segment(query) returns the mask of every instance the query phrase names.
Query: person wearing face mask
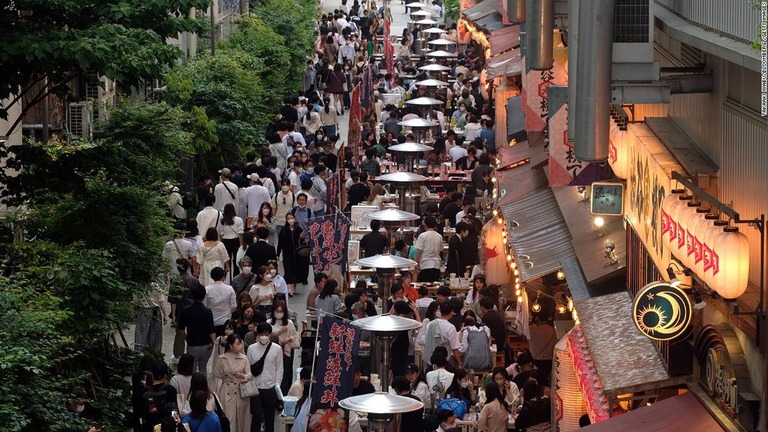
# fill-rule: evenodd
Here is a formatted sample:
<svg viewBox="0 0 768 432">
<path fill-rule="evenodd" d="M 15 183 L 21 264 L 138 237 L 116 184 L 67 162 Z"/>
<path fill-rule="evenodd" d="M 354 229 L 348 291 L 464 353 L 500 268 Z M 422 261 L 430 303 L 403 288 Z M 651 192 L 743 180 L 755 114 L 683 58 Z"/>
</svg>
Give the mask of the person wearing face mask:
<svg viewBox="0 0 768 432">
<path fill-rule="evenodd" d="M 304 238 L 304 232 L 297 222 L 296 214 L 290 213 L 285 214 L 286 224 L 284 228 L 278 236 L 278 241 L 277 254 L 282 255 L 285 280 L 289 296 L 296 292 L 296 284 L 301 283 L 306 284 L 308 278 L 309 266 L 309 257 L 298 256 L 294 251 L 303 244 Z M 301 203 L 302 198 L 298 199 Z"/>
<path fill-rule="evenodd" d="M 296 198 L 295 194 L 291 190 L 291 185 L 290 180 L 284 178 L 281 182 L 281 190 L 277 193 L 276 193 L 272 199 L 271 206 L 274 211 L 274 218 L 273 222 L 276 228 L 276 233 L 278 237 L 282 229 L 286 224 L 285 215 L 295 206 Z"/>
<path fill-rule="evenodd" d="M 252 269 L 252 260 L 248 257 L 244 257 L 239 261 L 241 272 L 232 279 L 231 285 L 235 291 L 237 297 L 238 299 L 243 292 L 249 292 L 251 288 L 256 282 L 256 276 Z"/>
<path fill-rule="evenodd" d="M 73 399 L 73 403 L 68 408 L 75 413 L 78 418 L 87 419 L 92 422 L 94 416 L 91 407 L 87 404 L 88 394 L 84 387 L 77 386 L 72 389 L 71 395 Z M 102 428 L 96 427 L 88 427 L 90 428 L 74 429 L 67 429 L 73 432 L 100 432 Z"/>
<path fill-rule="evenodd" d="M 265 314 L 270 314 L 272 310 L 272 301 L 277 291 L 275 285 L 272 281 L 272 277 L 269 271 L 269 267 L 265 265 L 257 268 L 257 282 L 251 289 L 249 293 L 251 297 L 253 306 L 257 306 L 259 311 Z"/>
<path fill-rule="evenodd" d="M 286 281 L 277 271 L 278 266 L 277 261 L 268 261 L 269 272 L 267 273 L 271 276 L 271 280 L 274 284 L 278 293 L 282 294 L 285 299 L 289 294 Z"/>
<path fill-rule="evenodd" d="M 437 428 L 437 432 L 455 432 L 459 430 L 459 429 L 456 425 L 457 420 L 454 413 L 452 411 L 444 409 L 437 410 L 436 416 L 439 423 L 439 427 Z"/>
<path fill-rule="evenodd" d="M 288 318 L 288 311 L 285 303 L 281 302 L 276 302 L 273 308 L 273 312 L 271 318 L 268 322 L 272 327 L 273 334 L 277 335 L 278 341 L 283 350 L 283 374 L 280 386 L 282 393 L 286 394 L 290 388 L 293 372 L 293 353 L 295 349 L 299 348 L 301 341 L 295 323 Z"/>
<path fill-rule="evenodd" d="M 455 398 L 466 401 L 468 406 L 474 406 L 476 399 L 476 394 L 472 378 L 467 369 L 462 368 L 455 372 L 451 386 L 447 389 L 447 397 L 451 398 Z"/>
<path fill-rule="evenodd" d="M 251 431 L 260 431 L 263 419 L 265 432 L 274 432 L 274 420 L 279 401 L 275 387 L 279 385 L 283 375 L 283 349 L 278 345 L 271 342 L 272 326 L 268 323 L 260 323 L 256 329 L 258 342 L 248 347 L 247 357 L 251 367 L 251 372 L 259 390 L 259 394 L 250 398 L 252 419 L 251 424 Z"/>
<path fill-rule="evenodd" d="M 250 402 L 247 398 L 240 398 L 239 393 L 239 382 L 248 381 L 253 378 L 250 371 L 250 364 L 244 352 L 244 344 L 242 338 L 235 334 L 228 334 L 225 340 L 225 351 L 219 358 L 213 370 L 214 376 L 222 381 L 217 393 L 226 416 L 230 421 L 230 430 L 236 432 L 249 430 L 251 421 Z"/>
</svg>

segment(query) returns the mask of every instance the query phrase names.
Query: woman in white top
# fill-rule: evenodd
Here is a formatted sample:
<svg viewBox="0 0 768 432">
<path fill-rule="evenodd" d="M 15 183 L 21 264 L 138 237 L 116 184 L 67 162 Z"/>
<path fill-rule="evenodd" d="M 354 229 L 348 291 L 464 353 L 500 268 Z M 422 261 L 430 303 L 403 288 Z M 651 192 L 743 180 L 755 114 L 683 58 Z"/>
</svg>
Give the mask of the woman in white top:
<svg viewBox="0 0 768 432">
<path fill-rule="evenodd" d="M 293 350 L 299 347 L 301 341 L 296 326 L 288 317 L 288 311 L 284 302 L 280 301 L 275 303 L 271 317 L 268 321 L 272 327 L 272 334 L 277 336 L 280 345 L 283 349 L 283 375 L 280 386 L 283 394 L 287 393 L 291 387 L 293 374 Z"/>
<path fill-rule="evenodd" d="M 278 235 L 282 228 L 286 223 L 286 215 L 296 204 L 296 194 L 290 191 L 291 185 L 290 180 L 284 178 L 281 182 L 281 190 L 272 197 L 272 208 L 274 213 L 274 217 L 273 221 L 276 227 L 276 230 Z"/>
<path fill-rule="evenodd" d="M 411 385 L 410 394 L 419 398 L 424 404 L 425 408 L 432 408 L 430 393 L 425 377 L 421 374 L 418 365 L 411 363 L 405 366 L 405 376 Z"/>
<path fill-rule="evenodd" d="M 319 112 L 323 129 L 324 129 L 325 135 L 329 137 L 335 135 L 339 127 L 339 116 L 336 107 L 331 105 L 330 99 L 326 98 L 324 101 L 324 108 L 321 108 L 320 112 Z"/>
<path fill-rule="evenodd" d="M 221 220 L 217 227 L 217 231 L 228 253 L 230 261 L 230 269 L 232 264 L 232 260 L 236 258 L 238 249 L 242 244 L 242 236 L 244 232 L 244 223 L 242 218 L 236 216 L 235 207 L 231 202 L 225 206 Z M 233 276 L 236 276 L 239 272 L 236 267 Z"/>
<path fill-rule="evenodd" d="M 194 373 L 195 367 L 195 358 L 190 354 L 185 353 L 179 357 L 177 367 L 177 374 L 173 376 L 169 382 L 169 384 L 177 390 L 177 406 L 182 407 L 186 401 L 189 392 L 192 374 Z"/>
<path fill-rule="evenodd" d="M 210 390 L 207 377 L 203 372 L 194 372 L 191 379 L 189 391 L 185 400 L 184 406 L 178 408 L 182 416 L 189 414 L 191 411 L 189 403 L 190 395 L 197 391 L 204 391 L 208 396 L 206 404 L 206 410 L 210 412 L 214 411 L 216 406 L 215 401 L 216 396 L 214 392 Z"/>
<path fill-rule="evenodd" d="M 277 272 L 278 266 L 277 261 L 271 260 L 266 264 L 269 268 L 269 274 L 271 277 L 277 293 L 283 293 L 286 297 L 294 294 L 289 292 L 288 286 L 285 279 Z"/>
<path fill-rule="evenodd" d="M 257 270 L 256 283 L 251 288 L 249 294 L 252 300 L 252 305 L 256 306 L 258 310 L 265 314 L 271 313 L 272 309 L 272 304 L 274 296 L 277 292 L 276 286 L 272 281 L 268 266 L 260 266 Z"/>
<path fill-rule="evenodd" d="M 204 286 L 210 285 L 214 282 L 211 277 L 211 270 L 217 267 L 224 268 L 228 273 L 230 268 L 229 257 L 226 247 L 219 239 L 218 233 L 216 228 L 210 227 L 205 234 L 205 240 L 199 250 L 198 255 L 198 261 L 200 270 L 199 279 L 200 283 Z"/>
<path fill-rule="evenodd" d="M 432 301 L 428 306 L 425 313 L 425 317 L 422 322 L 422 326 L 420 328 L 415 342 L 416 346 L 423 350 L 424 346 L 424 337 L 425 339 L 427 325 L 433 320 L 440 316 L 439 307 L 439 303 L 436 301 Z"/>
<path fill-rule="evenodd" d="M 447 391 L 453 382 L 454 378 L 454 374 L 446 370 L 445 367 L 448 362 L 446 355 L 437 355 L 433 354 L 431 361 L 433 370 L 426 374 L 426 379 L 432 402 L 438 399 L 442 399 L 446 397 Z"/>
<path fill-rule="evenodd" d="M 314 136 L 316 131 L 322 126 L 322 122 L 316 106 L 312 105 L 312 109 L 308 109 L 306 113 L 302 118 L 302 124 L 305 129 L 304 136 Z"/>
</svg>

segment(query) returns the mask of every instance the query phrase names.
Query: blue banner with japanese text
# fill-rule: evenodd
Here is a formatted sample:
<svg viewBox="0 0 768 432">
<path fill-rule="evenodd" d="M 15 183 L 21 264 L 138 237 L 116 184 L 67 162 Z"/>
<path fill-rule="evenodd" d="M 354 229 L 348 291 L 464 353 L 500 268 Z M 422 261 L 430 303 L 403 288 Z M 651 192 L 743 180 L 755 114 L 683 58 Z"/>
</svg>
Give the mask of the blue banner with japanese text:
<svg viewBox="0 0 768 432">
<path fill-rule="evenodd" d="M 312 403 L 307 430 L 312 431 L 348 431 L 348 417 L 346 412 L 338 406 L 340 401 L 352 395 L 352 391 L 357 349 L 361 333 L 360 328 L 333 316 L 324 315 L 319 329 L 321 336 L 320 345 L 316 361 L 316 382 L 313 386 L 311 397 Z"/>
<path fill-rule="evenodd" d="M 348 244 L 350 232 L 350 220 L 340 212 L 332 215 L 328 215 L 311 220 L 308 224 L 307 231 L 307 240 L 311 250 L 310 255 L 313 265 L 315 274 L 322 272 L 329 274 L 334 266 L 339 266 L 342 272 L 346 269 L 347 259 L 346 245 Z"/>
</svg>

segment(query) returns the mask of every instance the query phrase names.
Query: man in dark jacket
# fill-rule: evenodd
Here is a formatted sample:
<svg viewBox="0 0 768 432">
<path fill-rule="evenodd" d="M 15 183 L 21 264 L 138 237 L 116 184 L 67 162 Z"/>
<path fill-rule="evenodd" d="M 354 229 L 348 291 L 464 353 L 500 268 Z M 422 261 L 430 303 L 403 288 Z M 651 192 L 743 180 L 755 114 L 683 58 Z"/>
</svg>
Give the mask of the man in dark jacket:
<svg viewBox="0 0 768 432">
<path fill-rule="evenodd" d="M 254 269 L 257 269 L 262 266 L 266 266 L 269 261 L 276 261 L 277 259 L 275 248 L 267 242 L 269 235 L 269 230 L 265 227 L 260 227 L 256 229 L 256 234 L 259 240 L 247 248 L 245 255 L 250 258 Z"/>
</svg>

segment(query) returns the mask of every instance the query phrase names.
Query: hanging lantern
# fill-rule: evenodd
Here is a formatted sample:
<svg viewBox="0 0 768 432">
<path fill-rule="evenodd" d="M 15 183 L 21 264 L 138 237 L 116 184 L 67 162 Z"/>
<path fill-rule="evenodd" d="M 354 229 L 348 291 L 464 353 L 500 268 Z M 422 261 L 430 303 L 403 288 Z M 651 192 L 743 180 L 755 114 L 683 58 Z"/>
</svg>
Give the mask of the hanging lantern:
<svg viewBox="0 0 768 432">
<path fill-rule="evenodd" d="M 500 285 L 505 286 L 510 283 L 511 273 L 510 268 L 510 264 L 507 260 L 507 245 L 503 240 L 501 235 L 504 229 L 503 225 L 497 224 L 494 219 L 484 225 L 481 236 L 482 243 L 481 250 L 482 264 L 486 270 L 486 281 L 488 285 Z"/>
<path fill-rule="evenodd" d="M 670 250 L 677 255 L 678 251 L 685 249 L 685 232 L 683 224 L 681 223 L 682 217 L 686 212 L 688 203 L 692 201 L 693 197 L 688 195 L 683 195 L 671 206 L 670 213 L 670 217 L 676 228 L 674 235 L 670 239 Z"/>
<path fill-rule="evenodd" d="M 685 227 L 685 245 L 683 249 L 679 251 L 679 255 L 683 264 L 688 268 L 691 268 L 696 258 L 692 256 L 694 244 L 692 234 L 692 223 L 698 223 L 701 217 L 703 219 L 703 213 L 700 217 L 698 212 L 701 208 L 701 202 L 693 202 L 688 204 L 688 207 L 682 217 L 683 226 Z"/>
<path fill-rule="evenodd" d="M 719 258 L 719 254 L 715 247 L 715 237 L 721 233 L 723 229 L 729 224 L 725 221 L 717 220 L 713 224 L 704 234 L 704 243 L 702 247 L 703 255 L 702 271 L 699 275 L 709 287 L 717 292 L 712 281 L 713 272 L 718 271 L 720 267 Z"/>
<path fill-rule="evenodd" d="M 675 204 L 684 193 L 684 189 L 673 189 L 662 201 L 660 208 L 660 215 L 659 219 L 661 223 L 661 233 L 663 244 L 668 248 L 670 248 L 672 239 L 676 233 L 676 222 L 672 220 L 670 215 L 673 204 Z"/>
<path fill-rule="evenodd" d="M 718 249 L 720 258 L 719 265 L 719 271 L 713 275 L 712 280 L 716 290 L 724 299 L 735 299 L 742 295 L 747 289 L 749 278 L 749 243 L 747 237 L 736 227 L 729 227 L 723 228 L 723 232 L 715 236 L 714 241 Z"/>
<path fill-rule="evenodd" d="M 701 261 L 701 241 L 696 237 L 698 225 L 702 222 L 706 221 L 705 216 L 709 214 L 710 209 L 699 207 L 695 211 L 695 213 L 688 218 L 687 225 L 687 229 L 686 244 L 687 252 L 685 264 L 689 269 L 694 269 L 696 264 Z"/>
<path fill-rule="evenodd" d="M 702 220 L 695 226 L 695 247 L 699 247 L 699 258 L 693 267 L 689 267 L 703 280 L 705 258 L 704 260 L 704 249 L 706 232 L 713 226 L 713 223 L 719 219 L 718 215 L 712 214 L 706 214 Z"/>
<path fill-rule="evenodd" d="M 615 175 L 620 179 L 626 180 L 628 178 L 629 170 L 629 156 L 628 152 L 629 148 L 627 141 L 627 131 L 623 131 L 619 127 L 615 126 L 610 128 L 609 141 L 609 154 L 608 161 Z"/>
</svg>

